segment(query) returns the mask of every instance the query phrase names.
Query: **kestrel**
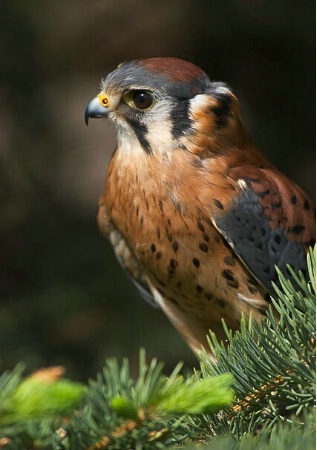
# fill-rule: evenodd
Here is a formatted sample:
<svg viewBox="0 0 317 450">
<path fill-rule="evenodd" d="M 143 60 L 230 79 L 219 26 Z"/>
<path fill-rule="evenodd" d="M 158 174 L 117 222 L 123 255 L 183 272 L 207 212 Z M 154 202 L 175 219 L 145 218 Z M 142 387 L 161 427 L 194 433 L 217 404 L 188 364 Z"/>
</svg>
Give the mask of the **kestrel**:
<svg viewBox="0 0 317 450">
<path fill-rule="evenodd" d="M 275 168 L 256 148 L 241 122 L 239 102 L 230 88 L 224 83 L 211 81 L 203 70 L 189 62 L 174 58 L 153 58 L 122 63 L 102 81 L 100 93 L 87 105 L 85 119 L 108 117 L 116 126 L 118 143 L 108 168 L 104 190 L 99 203 L 98 223 L 101 230 L 109 239 L 119 261 L 145 299 L 159 306 L 195 352 L 206 346 L 206 336 L 210 328 L 221 339 L 225 338 L 221 319 L 233 330 L 239 329 L 242 313 L 260 320 L 265 314 L 274 291 L 271 282 L 278 282 L 275 265 L 288 277 L 287 262 L 296 270 L 307 274 L 306 255 L 308 248 L 315 243 L 315 226 L 313 205 L 300 188 Z"/>
</svg>

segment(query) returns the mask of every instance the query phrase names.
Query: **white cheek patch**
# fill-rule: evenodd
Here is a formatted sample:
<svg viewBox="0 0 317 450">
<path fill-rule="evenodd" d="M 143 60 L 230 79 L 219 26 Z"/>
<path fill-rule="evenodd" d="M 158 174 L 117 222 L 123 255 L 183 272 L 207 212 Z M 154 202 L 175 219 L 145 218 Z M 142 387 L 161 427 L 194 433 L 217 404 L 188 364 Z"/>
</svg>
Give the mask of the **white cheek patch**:
<svg viewBox="0 0 317 450">
<path fill-rule="evenodd" d="M 173 141 L 171 130 L 171 123 L 166 123 L 152 122 L 148 128 L 148 132 L 146 134 L 146 138 L 152 150 L 153 154 L 160 158 L 165 157 L 163 156 L 168 156 L 168 152 L 171 148 Z"/>
<path fill-rule="evenodd" d="M 210 107 L 215 105 L 219 99 L 217 96 L 225 96 L 232 97 L 232 93 L 230 89 L 226 86 L 220 83 L 214 83 L 212 87 L 212 91 L 208 94 L 201 94 L 197 95 L 192 99 L 190 101 L 190 111 L 194 113 L 200 110 L 205 110 Z"/>
<path fill-rule="evenodd" d="M 144 150 L 139 141 L 132 127 L 123 119 L 116 118 L 115 125 L 116 125 L 118 142 L 118 147 L 120 151 L 117 156 L 122 157 L 123 161 L 129 162 L 129 158 L 127 158 L 127 155 L 132 156 L 144 156 Z"/>
<path fill-rule="evenodd" d="M 211 99 L 210 95 L 203 94 L 197 95 L 189 101 L 190 105 L 189 111 L 194 113 L 199 110 L 203 110 L 210 107 L 211 105 Z"/>
<path fill-rule="evenodd" d="M 170 112 L 172 108 L 171 103 L 166 101 L 164 102 L 161 100 L 159 105 L 154 106 L 152 110 L 148 111 L 146 121 L 145 121 L 147 129 L 146 138 L 150 145 L 154 154 L 157 156 L 162 156 L 170 148 L 173 143 L 172 130 L 172 125 L 170 116 Z"/>
</svg>

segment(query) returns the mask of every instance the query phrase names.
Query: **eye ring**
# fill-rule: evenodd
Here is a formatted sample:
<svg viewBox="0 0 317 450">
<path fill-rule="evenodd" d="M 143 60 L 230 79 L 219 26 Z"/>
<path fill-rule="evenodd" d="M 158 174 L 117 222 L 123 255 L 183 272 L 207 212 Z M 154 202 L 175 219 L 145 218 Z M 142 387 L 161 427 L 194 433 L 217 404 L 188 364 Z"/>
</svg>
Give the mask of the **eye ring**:
<svg viewBox="0 0 317 450">
<path fill-rule="evenodd" d="M 109 105 L 109 99 L 107 95 L 103 92 L 100 92 L 98 95 L 99 103 L 100 101 L 101 106 L 108 107 Z"/>
<path fill-rule="evenodd" d="M 149 109 L 154 105 L 155 101 L 154 97 L 153 96 L 150 92 L 143 90 L 134 90 L 125 95 L 125 99 L 126 103 L 127 103 L 132 107 L 139 110 L 145 110 Z"/>
</svg>

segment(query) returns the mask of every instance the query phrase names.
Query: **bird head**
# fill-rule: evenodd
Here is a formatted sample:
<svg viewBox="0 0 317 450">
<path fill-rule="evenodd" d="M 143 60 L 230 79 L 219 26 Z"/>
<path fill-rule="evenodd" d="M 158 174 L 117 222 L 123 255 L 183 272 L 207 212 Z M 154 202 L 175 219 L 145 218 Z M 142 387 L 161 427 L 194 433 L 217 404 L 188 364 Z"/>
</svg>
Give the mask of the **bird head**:
<svg viewBox="0 0 317 450">
<path fill-rule="evenodd" d="M 122 63 L 101 82 L 101 91 L 88 105 L 85 112 L 85 118 L 87 125 L 89 118 L 108 118 L 116 125 L 120 150 L 138 151 L 158 155 L 167 154 L 178 148 L 184 149 L 197 154 L 212 150 L 216 152 L 225 147 L 222 141 L 233 142 L 235 136 L 241 135 L 241 125 L 239 120 L 240 110 L 238 102 L 234 94 L 226 84 L 218 82 L 212 82 L 203 70 L 191 63 L 177 58 L 153 58 Z"/>
</svg>

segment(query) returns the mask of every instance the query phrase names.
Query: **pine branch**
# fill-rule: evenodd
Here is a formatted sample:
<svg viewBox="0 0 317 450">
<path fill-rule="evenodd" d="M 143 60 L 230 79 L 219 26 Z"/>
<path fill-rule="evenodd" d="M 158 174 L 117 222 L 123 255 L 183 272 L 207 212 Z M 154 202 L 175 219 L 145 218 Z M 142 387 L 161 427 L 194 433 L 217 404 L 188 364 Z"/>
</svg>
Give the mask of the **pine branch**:
<svg viewBox="0 0 317 450">
<path fill-rule="evenodd" d="M 2 377 L 3 385 L 8 387 L 2 391 L 3 402 L 0 420 L 0 443 L 6 450 L 25 449 L 72 449 L 76 450 L 85 449 L 162 449 L 190 438 L 195 440 L 200 433 L 199 428 L 189 416 L 195 414 L 212 413 L 233 402 L 233 392 L 230 387 L 233 381 L 232 376 L 227 374 L 202 380 L 193 375 L 186 378 L 180 375 L 182 365 L 178 364 L 168 379 L 163 373 L 163 364 L 154 359 L 147 365 L 143 349 L 140 353 L 139 376 L 135 382 L 131 377 L 128 360 L 124 360 L 121 367 L 115 359 L 108 360 L 103 371 L 89 386 L 84 399 L 82 408 L 78 408 L 83 392 L 82 386 L 60 378 L 56 372 L 59 368 L 45 370 L 23 380 L 21 376 L 21 370 Z M 67 414 L 76 407 L 76 412 L 68 418 Z"/>
<path fill-rule="evenodd" d="M 145 353 L 141 350 L 139 376 L 136 382 L 131 379 L 127 359 L 120 368 L 116 360 L 108 360 L 102 374 L 98 376 L 96 381 L 91 382 L 83 412 L 73 418 L 67 430 L 70 440 L 70 448 L 83 449 L 91 448 L 128 449 L 136 448 L 145 449 L 161 449 L 181 442 L 188 438 L 195 438 L 199 430 L 196 424 L 188 420 L 188 414 L 201 414 L 217 410 L 231 403 L 233 399 L 233 391 L 229 388 L 233 381 L 231 376 L 227 374 L 217 377 L 209 377 L 201 381 L 195 376 L 185 378 L 180 375 L 180 363 L 168 378 L 162 374 L 163 365 L 154 359 L 148 366 L 145 361 Z"/>
<path fill-rule="evenodd" d="M 308 256 L 308 263 L 311 279 L 308 284 L 301 273 L 296 274 L 289 268 L 294 282 L 286 280 L 278 270 L 281 286 L 279 290 L 275 285 L 276 299 L 272 298 L 272 305 L 278 312 L 281 319 L 277 322 L 272 308 L 269 312 L 268 319 L 258 324 L 251 318 L 248 322 L 242 320 L 241 331 L 233 334 L 227 330 L 229 346 L 219 343 L 211 332 L 209 343 L 218 360 L 217 364 L 212 363 L 205 353 L 202 359 L 202 372 L 204 377 L 213 376 L 230 371 L 235 377 L 234 389 L 238 396 L 233 408 L 227 408 L 224 414 L 204 418 L 204 424 L 216 434 L 231 433 L 239 440 L 246 433 L 263 427 L 272 428 L 275 424 L 285 421 L 300 423 L 304 414 L 308 414 L 315 406 L 315 363 L 316 351 L 315 325 L 316 321 L 315 304 L 315 254 L 312 249 Z"/>
<path fill-rule="evenodd" d="M 201 359 L 201 372 L 184 378 L 180 374 L 181 364 L 177 365 L 168 379 L 163 373 L 163 364 L 154 359 L 147 365 L 144 351 L 140 351 L 139 375 L 136 381 L 131 378 L 128 360 L 124 360 L 121 365 L 114 359 L 107 360 L 104 369 L 88 387 L 61 378 L 60 368 L 44 370 L 24 379 L 21 364 L 13 372 L 5 372 L 0 378 L 0 449 L 9 450 L 114 450 L 160 450 L 192 443 L 193 448 L 225 450 L 296 450 L 301 447 L 306 450 L 314 449 L 315 367 L 315 255 L 312 250 L 308 256 L 308 268 L 311 281 L 307 284 L 302 274 L 296 274 L 289 268 L 293 281 L 289 281 L 279 274 L 281 288 L 275 287 L 276 295 L 267 319 L 260 324 L 243 319 L 240 332 L 234 334 L 225 327 L 229 345 L 217 341 L 214 335 L 210 335 L 209 343 L 218 360 L 217 364 L 212 363 L 206 353 Z M 280 321 L 276 321 L 273 308 L 280 314 Z M 233 388 L 236 395 L 233 405 Z"/>
<path fill-rule="evenodd" d="M 264 427 L 260 433 L 247 433 L 242 436 L 240 440 L 236 439 L 231 433 L 214 439 L 207 445 L 187 445 L 184 450 L 246 450 L 296 450 L 300 449 L 307 450 L 315 450 L 316 446 L 315 431 L 315 414 L 313 412 L 303 416 L 303 426 L 299 426 L 296 420 L 288 422 L 280 422 L 272 427 Z"/>
</svg>

